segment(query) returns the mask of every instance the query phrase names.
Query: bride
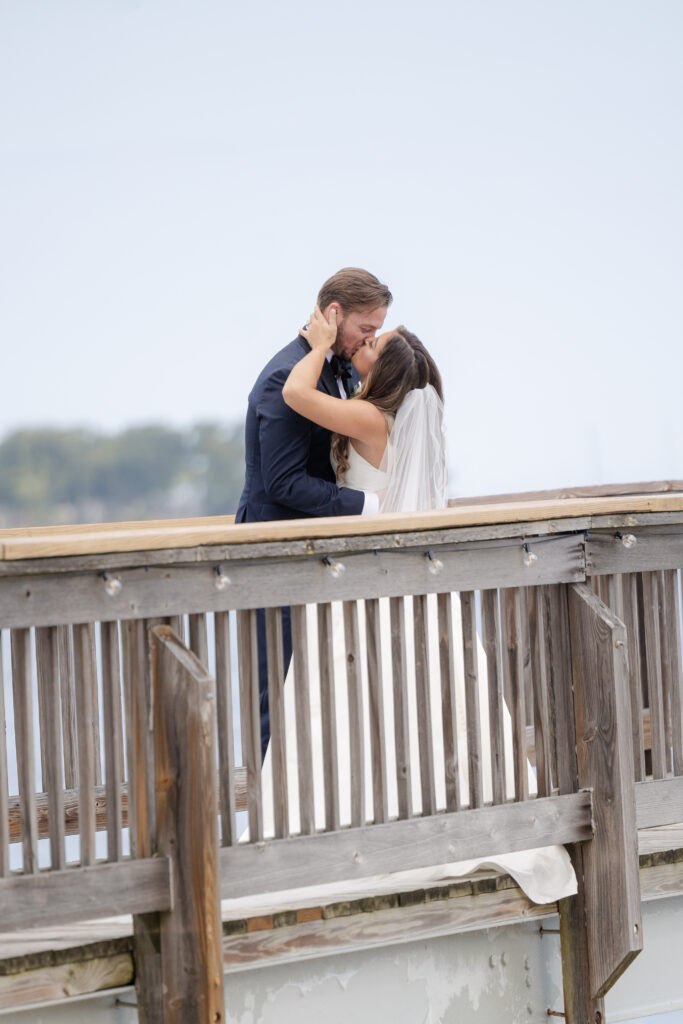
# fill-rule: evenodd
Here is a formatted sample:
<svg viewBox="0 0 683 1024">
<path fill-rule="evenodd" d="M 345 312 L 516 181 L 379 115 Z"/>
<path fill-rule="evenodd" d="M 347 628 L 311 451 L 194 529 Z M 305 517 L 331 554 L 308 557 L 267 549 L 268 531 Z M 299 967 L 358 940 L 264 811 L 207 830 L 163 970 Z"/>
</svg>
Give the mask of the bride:
<svg viewBox="0 0 683 1024">
<path fill-rule="evenodd" d="M 293 367 L 283 389 L 283 399 L 294 411 L 333 432 L 330 456 L 340 485 L 378 493 L 380 512 L 408 512 L 447 507 L 447 475 L 441 376 L 432 358 L 417 337 L 402 326 L 367 341 L 351 358 L 361 380 L 360 390 L 349 401 L 317 391 L 317 382 L 337 333 L 335 309 L 331 309 L 329 323 L 317 306 L 302 333 L 312 350 Z M 576 883 L 566 850 L 559 846 L 407 872 L 352 885 L 355 892 L 404 885 L 413 886 L 470 872 L 486 862 L 510 872 L 535 902 L 549 902 L 576 891 Z M 430 594 L 428 608 L 429 679 L 416 680 L 412 655 L 412 630 L 406 630 L 411 754 L 413 811 L 421 812 L 416 709 L 420 687 L 430 687 L 437 808 L 445 809 L 444 753 L 440 735 L 440 682 L 435 596 Z M 350 825 L 350 756 L 344 639 L 341 605 L 333 604 L 334 675 L 339 768 L 340 826 Z M 294 686 L 289 676 L 285 685 L 285 711 L 290 835 L 299 832 Z M 322 744 L 317 657 L 315 605 L 307 607 L 313 745 L 314 781 L 322 777 Z M 456 655 L 457 726 L 461 751 L 467 744 L 460 602 L 454 594 L 451 639 Z M 394 760 L 391 685 L 391 654 L 388 642 L 388 601 L 380 600 L 380 628 L 385 696 L 387 759 Z M 273 835 L 272 758 L 268 747 L 262 777 L 265 836 Z M 479 695 L 483 723 L 488 722 L 488 691 L 485 652 L 478 641 Z M 481 734 L 485 802 L 492 800 L 489 733 L 485 725 Z M 509 712 L 505 709 L 505 778 L 512 784 L 512 733 Z M 314 786 L 316 828 L 326 826 L 322 787 Z M 397 815 L 396 781 L 390 770 L 387 774 L 390 818 Z M 458 781 L 462 796 L 468 793 L 467 757 L 459 758 Z M 366 807 L 372 805 L 372 779 L 365 775 Z M 410 617 L 413 599 L 404 598 L 404 612 Z M 536 791 L 533 770 L 529 767 L 530 792 Z M 364 617 L 360 615 L 361 643 L 364 647 Z M 363 666 L 365 697 L 367 703 L 367 667 Z M 339 898 L 341 886 L 330 887 Z M 366 749 L 365 764 L 371 763 Z"/>
</svg>

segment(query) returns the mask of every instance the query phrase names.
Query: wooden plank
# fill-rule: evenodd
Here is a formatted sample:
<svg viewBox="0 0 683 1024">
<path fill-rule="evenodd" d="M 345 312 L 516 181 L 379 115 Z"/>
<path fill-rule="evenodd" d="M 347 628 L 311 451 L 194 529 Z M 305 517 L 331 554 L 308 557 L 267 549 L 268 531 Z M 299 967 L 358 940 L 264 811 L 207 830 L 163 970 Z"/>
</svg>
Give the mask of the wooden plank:
<svg viewBox="0 0 683 1024">
<path fill-rule="evenodd" d="M 6 877 L 9 873 L 10 868 L 9 853 L 9 815 L 7 751 L 3 659 L 3 640 L 2 631 L 0 631 L 0 878 Z"/>
<path fill-rule="evenodd" d="M 221 850 L 221 898 L 231 898 L 304 886 L 353 880 L 378 874 L 448 863 L 477 856 L 486 856 L 558 843 L 579 842 L 591 838 L 591 794 L 584 791 L 564 797 L 541 798 L 534 801 L 408 819 L 356 829 L 266 842 L 262 847 L 245 844 Z"/>
<path fill-rule="evenodd" d="M 683 567 L 683 533 L 659 534 L 653 533 L 634 527 L 612 532 L 590 532 L 586 545 L 587 572 L 594 576 L 612 573 L 639 572 Z M 625 547 L 617 533 L 624 535 L 631 533 L 637 538 L 637 543 L 631 547 Z"/>
<path fill-rule="evenodd" d="M 673 767 L 674 775 L 679 776 L 683 775 L 683 670 L 681 660 L 681 620 L 679 582 L 679 574 L 675 571 L 664 572 L 665 600 L 667 612 L 666 622 L 668 641 L 669 670 L 671 682 L 671 715 L 672 737 Z"/>
<path fill-rule="evenodd" d="M 232 585 L 220 591 L 215 588 L 212 575 L 205 565 L 121 569 L 117 574 L 123 583 L 119 595 L 108 596 L 99 573 L 36 576 L 28 589 L 22 578 L 0 578 L 0 627 L 65 624 L 70 622 L 168 616 L 245 608 L 260 608 L 327 601 L 402 596 L 415 592 L 430 593 L 583 580 L 583 536 L 561 536 L 546 540 L 537 563 L 532 569 L 524 567 L 521 541 L 437 552 L 444 567 L 437 577 L 426 570 L 425 552 L 414 548 L 387 551 L 351 553 L 343 557 L 346 571 L 341 578 L 333 579 L 319 556 L 286 560 L 276 563 L 243 561 L 230 566 Z"/>
<path fill-rule="evenodd" d="M 234 731 L 232 697 L 231 651 L 229 614 L 225 612 L 217 612 L 214 620 L 216 668 L 217 731 L 219 759 L 219 793 L 222 831 L 221 836 L 222 845 L 230 845 L 237 841 L 235 821 L 235 797 L 234 774 L 235 757 L 234 752 Z"/>
<path fill-rule="evenodd" d="M 65 865 L 64 822 L 61 731 L 60 726 L 58 638 L 56 628 L 49 627 L 35 630 L 36 657 L 39 693 L 42 694 L 43 720 L 41 724 L 41 745 L 45 767 L 43 778 L 48 800 L 50 845 L 50 865 L 52 869 L 63 869 Z"/>
<path fill-rule="evenodd" d="M 453 640 L 452 615 L 452 594 L 437 594 L 437 621 L 438 625 L 443 737 L 446 803 L 446 811 L 458 811 L 461 806 L 459 787 L 459 762 L 455 654 Z"/>
<path fill-rule="evenodd" d="M 636 483 L 607 484 L 570 487 L 555 489 L 450 499 L 448 503 L 449 507 L 469 506 L 479 504 L 503 504 L 520 501 L 552 501 L 573 498 L 591 498 L 678 492 L 683 492 L 683 480 L 672 480 L 670 481 L 655 481 Z"/>
<path fill-rule="evenodd" d="M 107 804 L 107 856 L 109 861 L 118 861 L 122 858 L 121 835 L 122 822 L 121 801 L 121 777 L 122 773 L 121 754 L 122 721 L 121 698 L 121 677 L 119 653 L 119 631 L 117 622 L 102 622 L 100 629 L 102 667 L 103 708 L 105 727 L 104 739 L 106 800 Z"/>
<path fill-rule="evenodd" d="M 237 617 L 242 749 L 242 757 L 247 770 L 247 804 L 250 842 L 263 840 L 263 816 L 261 778 L 261 744 L 257 631 L 256 610 L 240 612 Z"/>
<path fill-rule="evenodd" d="M 478 672 L 476 646 L 477 637 L 476 630 L 476 613 L 474 593 L 470 591 L 460 593 L 462 621 L 466 706 L 469 787 L 469 808 L 480 807 L 483 803 L 483 785 L 479 695 Z"/>
<path fill-rule="evenodd" d="M 35 796 L 36 788 L 35 777 L 33 726 L 33 709 L 30 630 L 18 629 L 11 632 L 11 649 L 14 722 L 22 829 L 22 847 L 23 871 L 32 876 L 38 871 Z"/>
<path fill-rule="evenodd" d="M 532 663 L 534 746 L 537 788 L 538 796 L 548 796 L 552 793 L 551 774 L 551 740 L 549 695 L 546 666 L 545 625 L 545 607 L 539 588 L 528 588 L 527 597 L 529 636 Z"/>
<path fill-rule="evenodd" d="M 351 827 L 358 827 L 365 824 L 366 819 L 365 798 L 365 754 L 362 692 L 360 668 L 360 647 L 358 617 L 358 606 L 356 602 L 344 602 L 343 607 L 349 718 L 351 809 Z"/>
<path fill-rule="evenodd" d="M 273 789 L 274 833 L 276 838 L 282 838 L 289 834 L 289 822 L 285 723 L 284 710 L 284 667 L 282 621 L 282 609 L 266 609 L 266 628 L 271 762 L 273 778 Z"/>
<path fill-rule="evenodd" d="M 414 595 L 413 600 L 415 670 L 417 697 L 418 742 L 421 788 L 422 816 L 436 814 L 436 805 L 431 707 L 429 650 L 427 628 L 427 595 Z"/>
<path fill-rule="evenodd" d="M 0 531 L 0 558 L 6 560 L 31 557 L 50 557 L 74 554 L 194 546 L 200 544 L 245 543 L 263 538 L 266 530 L 269 539 L 290 539 L 360 534 L 518 521 L 535 521 L 559 517 L 665 511 L 683 511 L 683 495 L 674 494 L 640 495 L 536 501 L 514 501 L 503 505 L 495 503 L 416 513 L 386 513 L 380 516 L 310 518 L 269 523 L 266 528 L 261 524 L 226 524 L 225 518 L 186 520 L 182 525 L 104 524 L 86 529 L 76 527 L 69 532 L 60 532 L 58 528 L 23 530 L 18 534 L 7 531 Z"/>
<path fill-rule="evenodd" d="M 412 816 L 412 788 L 409 735 L 410 730 L 409 722 L 405 618 L 405 604 L 403 598 L 391 598 L 390 603 L 390 618 L 394 715 L 394 728 L 398 814 L 399 820 Z"/>
<path fill-rule="evenodd" d="M 162 913 L 160 920 L 163 1019 L 166 1024 L 184 1024 L 188 1021 L 223 1021 L 225 1017 L 221 955 L 221 928 L 219 898 L 217 803 L 214 682 L 203 663 L 182 645 L 169 626 L 158 626 L 151 631 L 152 668 L 156 746 L 157 838 L 159 852 L 170 860 L 174 882 L 172 913 Z"/>
<path fill-rule="evenodd" d="M 306 610 L 304 605 L 292 606 L 291 614 L 295 691 L 295 712 L 297 743 L 298 786 L 299 796 L 300 830 L 304 836 L 315 832 L 310 697 L 308 668 Z"/>
<path fill-rule="evenodd" d="M 482 591 L 482 642 L 487 660 L 489 717 L 492 785 L 492 798 L 494 804 L 502 804 L 506 798 L 505 761 L 504 744 L 504 710 L 503 677 L 498 600 L 498 591 L 489 589 Z"/>
<path fill-rule="evenodd" d="M 0 931 L 11 933 L 33 927 L 48 927 L 78 921 L 102 918 L 139 911 L 171 910 L 171 896 L 169 864 L 166 858 L 157 857 L 143 860 L 131 860 L 56 871 L 42 871 L 34 875 L 18 875 L 0 880 Z"/>
<path fill-rule="evenodd" d="M 0 976 L 0 1009 L 5 1010 L 12 1008 L 20 1010 L 34 1003 L 59 1003 L 66 997 L 75 997 L 129 985 L 134 977 L 134 967 L 132 955 L 128 952 L 103 956 L 94 956 L 74 963 L 46 965 L 37 968 L 25 970 L 18 974 Z"/>
<path fill-rule="evenodd" d="M 640 634 L 638 619 L 638 594 L 636 573 L 625 573 L 621 577 L 623 620 L 626 628 L 629 689 L 631 714 L 631 726 L 634 763 L 634 778 L 636 782 L 645 780 L 645 756 L 643 739 Z"/>
<path fill-rule="evenodd" d="M 642 948 L 642 927 L 638 865 L 629 702 L 626 684 L 627 668 L 625 652 L 626 634 L 623 624 L 584 584 L 569 588 L 572 664 L 576 721 L 578 774 L 579 786 L 592 786 L 594 795 L 595 839 L 583 849 L 591 991 L 593 995 L 602 998 Z"/>
<path fill-rule="evenodd" d="M 386 750 L 384 724 L 383 681 L 379 611 L 379 602 L 375 599 L 365 600 L 367 664 L 368 678 L 369 720 L 373 802 L 373 819 L 376 824 L 386 822 L 388 818 L 388 806 Z"/>
<path fill-rule="evenodd" d="M 94 799 L 96 750 L 94 742 L 93 719 L 94 710 L 93 699 L 95 667 L 93 627 L 91 623 L 75 625 L 73 630 L 74 654 L 79 784 L 80 860 L 82 866 L 91 866 L 95 859 L 95 818 Z"/>
<path fill-rule="evenodd" d="M 76 720 L 75 705 L 75 689 L 73 659 L 73 642 L 71 626 L 66 625 L 58 626 L 58 636 L 60 687 L 65 789 L 75 789 L 78 783 L 77 768 Z"/>
<path fill-rule="evenodd" d="M 318 657 L 320 677 L 321 716 L 323 755 L 323 773 L 325 804 L 325 826 L 328 831 L 335 831 L 340 827 L 339 808 L 339 776 L 336 725 L 334 662 L 332 639 L 332 617 L 331 604 L 328 602 L 317 605 L 318 631 Z"/>
<path fill-rule="evenodd" d="M 683 777 L 652 780 L 637 783 L 635 787 L 636 813 L 637 829 L 641 829 L 676 824 L 683 822 Z"/>
<path fill-rule="evenodd" d="M 188 616 L 189 624 L 189 636 L 190 640 L 189 647 L 191 651 L 195 654 L 203 665 L 208 666 L 208 647 L 206 614 L 191 614 Z"/>
<path fill-rule="evenodd" d="M 522 645 L 520 595 L 518 588 L 506 588 L 501 591 L 503 648 L 503 658 L 506 686 L 506 696 L 509 701 L 513 735 L 513 752 L 516 800 L 527 800 L 529 795 L 526 749 L 526 722 L 524 680 L 524 653 Z"/>
<path fill-rule="evenodd" d="M 662 681 L 661 648 L 659 609 L 659 586 L 656 572 L 644 572 L 642 575 L 645 654 L 647 673 L 647 688 L 649 700 L 651 739 L 652 773 L 654 778 L 663 778 L 667 773 L 667 756 L 665 734 L 664 699 Z"/>
<path fill-rule="evenodd" d="M 149 745 L 149 721 L 146 702 L 146 669 L 147 653 L 144 621 L 129 620 L 121 624 L 123 663 L 125 729 L 126 735 L 126 756 L 129 782 L 128 791 L 128 820 L 130 832 L 131 856 L 151 857 L 151 825 L 150 816 L 153 812 L 149 802 L 149 788 L 147 784 Z"/>
</svg>

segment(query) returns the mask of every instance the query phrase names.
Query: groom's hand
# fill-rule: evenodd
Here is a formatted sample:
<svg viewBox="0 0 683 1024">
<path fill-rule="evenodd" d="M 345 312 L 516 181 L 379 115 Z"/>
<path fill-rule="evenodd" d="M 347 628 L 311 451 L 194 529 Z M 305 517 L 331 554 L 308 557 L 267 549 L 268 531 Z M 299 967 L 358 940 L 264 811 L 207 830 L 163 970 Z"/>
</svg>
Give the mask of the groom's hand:
<svg viewBox="0 0 683 1024">
<path fill-rule="evenodd" d="M 328 349 L 335 343 L 337 332 L 337 311 L 333 305 L 329 310 L 329 323 L 325 318 L 317 304 L 307 323 L 306 328 L 302 328 L 299 332 L 309 343 L 312 349 Z"/>
</svg>

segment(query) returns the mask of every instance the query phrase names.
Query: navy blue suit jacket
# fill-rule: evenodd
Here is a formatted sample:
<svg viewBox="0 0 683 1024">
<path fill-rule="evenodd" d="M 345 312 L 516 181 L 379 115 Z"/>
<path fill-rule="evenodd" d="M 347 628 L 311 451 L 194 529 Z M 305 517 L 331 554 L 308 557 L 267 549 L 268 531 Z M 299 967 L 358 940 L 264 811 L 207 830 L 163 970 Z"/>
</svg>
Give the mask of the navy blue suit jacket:
<svg viewBox="0 0 683 1024">
<path fill-rule="evenodd" d="M 297 414 L 287 406 L 282 397 L 282 389 L 291 369 L 311 349 L 306 341 L 299 336 L 277 353 L 261 372 L 249 396 L 245 432 L 246 475 L 244 487 L 236 515 L 236 523 L 325 516 L 361 514 L 364 502 L 364 492 L 336 485 L 330 459 L 330 432 Z M 318 384 L 318 389 L 335 396 L 339 394 L 336 380 L 327 362 Z"/>
</svg>

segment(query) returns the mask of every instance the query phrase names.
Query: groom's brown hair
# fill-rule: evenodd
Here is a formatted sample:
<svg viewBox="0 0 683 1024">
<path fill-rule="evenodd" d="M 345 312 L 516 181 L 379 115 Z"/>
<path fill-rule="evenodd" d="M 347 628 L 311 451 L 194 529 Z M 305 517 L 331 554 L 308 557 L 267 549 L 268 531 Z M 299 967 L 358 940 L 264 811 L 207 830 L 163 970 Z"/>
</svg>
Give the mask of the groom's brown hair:
<svg viewBox="0 0 683 1024">
<path fill-rule="evenodd" d="M 319 292 L 317 302 L 320 309 L 324 310 L 333 302 L 338 302 L 342 310 L 346 313 L 361 309 L 374 309 L 391 304 L 393 297 L 388 287 L 380 282 L 374 275 L 360 268 L 349 267 L 341 269 L 325 282 Z"/>
</svg>

